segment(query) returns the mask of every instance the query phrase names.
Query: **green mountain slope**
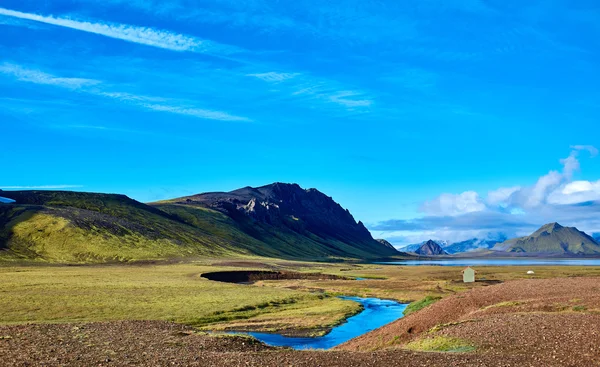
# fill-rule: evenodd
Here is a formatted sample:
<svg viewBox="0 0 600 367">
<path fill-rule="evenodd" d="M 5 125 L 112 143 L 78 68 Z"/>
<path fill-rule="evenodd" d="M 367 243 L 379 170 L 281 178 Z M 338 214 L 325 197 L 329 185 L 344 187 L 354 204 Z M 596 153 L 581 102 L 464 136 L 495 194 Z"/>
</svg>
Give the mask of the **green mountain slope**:
<svg viewBox="0 0 600 367">
<path fill-rule="evenodd" d="M 122 195 L 53 191 L 3 191 L 1 196 L 16 200 L 16 204 L 0 204 L 0 259 L 7 260 L 21 259 L 81 263 L 117 261 L 130 261 L 187 257 L 220 257 L 261 256 L 302 259 L 323 259 L 333 257 L 360 258 L 374 258 L 387 256 L 389 252 L 378 249 L 358 248 L 353 244 L 334 238 L 323 238 L 311 235 L 301 235 L 288 227 L 276 227 L 260 222 L 241 213 L 239 217 L 232 217 L 220 211 L 201 205 L 184 205 L 173 203 L 143 204 Z"/>
<path fill-rule="evenodd" d="M 38 259 L 61 262 L 88 262 L 127 261 L 147 259 L 159 259 L 190 256 L 221 256 L 244 252 L 233 244 L 180 222 L 160 210 L 119 195 L 48 191 L 22 191 L 18 192 L 3 192 L 2 195 L 16 200 L 16 204 L 0 205 L 0 246 L 3 250 L 0 256 L 6 258 Z"/>
<path fill-rule="evenodd" d="M 551 223 L 545 225 L 529 236 L 508 240 L 494 246 L 493 250 L 516 253 L 576 255 L 600 255 L 600 244 L 586 233 L 580 231 L 573 227 L 564 227 L 556 223 Z"/>
</svg>

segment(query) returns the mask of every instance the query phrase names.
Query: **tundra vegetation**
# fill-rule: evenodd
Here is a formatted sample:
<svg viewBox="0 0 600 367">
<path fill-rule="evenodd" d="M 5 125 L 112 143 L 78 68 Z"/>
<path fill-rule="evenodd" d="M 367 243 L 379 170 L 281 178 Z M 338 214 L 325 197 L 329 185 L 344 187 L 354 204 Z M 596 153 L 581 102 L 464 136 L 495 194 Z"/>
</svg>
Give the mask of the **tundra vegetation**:
<svg viewBox="0 0 600 367">
<path fill-rule="evenodd" d="M 192 325 L 204 330 L 241 330 L 282 331 L 290 334 L 319 335 L 362 309 L 358 304 L 334 297 L 340 295 L 393 299 L 405 303 L 415 302 L 412 309 L 422 308 L 438 299 L 487 284 L 483 283 L 464 284 L 460 280 L 460 269 L 451 267 L 406 267 L 365 264 L 344 264 L 293 262 L 269 259 L 240 260 L 210 260 L 192 262 L 126 265 L 121 264 L 82 266 L 41 265 L 29 262 L 17 263 L 0 263 L 0 309 L 0 323 L 54 323 L 123 320 L 165 320 Z M 306 279 L 260 280 L 250 285 L 243 285 L 212 281 L 202 278 L 201 273 L 224 270 L 265 270 L 291 271 L 334 275 L 343 279 L 318 279 L 313 276 Z M 591 276 L 600 276 L 600 269 L 595 267 L 537 267 L 535 275 L 539 278 Z M 477 270 L 488 279 L 506 280 L 523 278 L 522 269 L 518 267 L 482 267 Z M 361 281 L 351 280 L 356 277 L 367 278 Z"/>
</svg>

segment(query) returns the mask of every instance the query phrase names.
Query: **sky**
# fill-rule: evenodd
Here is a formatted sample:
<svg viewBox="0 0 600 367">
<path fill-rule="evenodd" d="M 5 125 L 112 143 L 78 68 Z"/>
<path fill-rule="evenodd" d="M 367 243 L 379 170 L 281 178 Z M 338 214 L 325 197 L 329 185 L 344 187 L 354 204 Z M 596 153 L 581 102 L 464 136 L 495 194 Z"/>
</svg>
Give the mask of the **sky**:
<svg viewBox="0 0 600 367">
<path fill-rule="evenodd" d="M 59 0 L 53 1 L 1 0 L 0 5 L 0 157 L 0 189 L 40 188 L 119 193 L 147 202 L 211 191 L 224 191 L 276 182 L 291 182 L 325 192 L 363 221 L 375 236 L 386 238 L 396 245 L 420 242 L 430 238 L 453 241 L 504 233 L 510 236 L 527 234 L 544 223 L 555 221 L 590 232 L 600 232 L 600 126 L 600 4 L 596 1 L 553 0 L 404 0 L 287 1 L 265 0 Z"/>
</svg>

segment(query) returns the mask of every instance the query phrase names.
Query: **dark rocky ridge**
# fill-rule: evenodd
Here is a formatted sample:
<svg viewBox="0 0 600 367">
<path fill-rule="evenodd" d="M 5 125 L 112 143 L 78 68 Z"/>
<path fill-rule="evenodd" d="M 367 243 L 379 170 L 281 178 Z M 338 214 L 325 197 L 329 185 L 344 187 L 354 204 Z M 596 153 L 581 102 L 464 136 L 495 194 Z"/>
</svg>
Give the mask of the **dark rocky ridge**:
<svg viewBox="0 0 600 367">
<path fill-rule="evenodd" d="M 359 220 L 358 224 L 348 210 L 343 208 L 330 197 L 315 189 L 303 189 L 296 184 L 275 183 L 257 188 L 247 187 L 226 193 L 208 193 L 186 198 L 186 202 L 200 202 L 211 208 L 229 213 L 241 212 L 258 221 L 277 226 L 285 225 L 299 231 L 305 230 L 322 233 L 335 237 L 346 239 L 369 241 L 373 240 L 371 234 Z"/>
<path fill-rule="evenodd" d="M 448 253 L 438 244 L 432 240 L 428 240 L 427 242 L 422 245 L 419 249 L 414 252 L 417 254 L 423 256 L 428 256 L 447 255 Z"/>
<path fill-rule="evenodd" d="M 260 224 L 271 228 L 288 230 L 330 246 L 332 253 L 338 252 L 331 243 L 331 239 L 349 245 L 377 256 L 391 256 L 400 254 L 395 248 L 374 240 L 369 232 L 362 222 L 357 222 L 348 210 L 343 208 L 330 197 L 313 188 L 305 190 L 296 184 L 274 183 L 256 188 L 246 187 L 229 192 L 217 192 L 205 193 L 173 200 L 169 203 L 188 205 L 200 205 L 226 214 L 236 221 L 243 222 L 249 218 Z"/>
</svg>

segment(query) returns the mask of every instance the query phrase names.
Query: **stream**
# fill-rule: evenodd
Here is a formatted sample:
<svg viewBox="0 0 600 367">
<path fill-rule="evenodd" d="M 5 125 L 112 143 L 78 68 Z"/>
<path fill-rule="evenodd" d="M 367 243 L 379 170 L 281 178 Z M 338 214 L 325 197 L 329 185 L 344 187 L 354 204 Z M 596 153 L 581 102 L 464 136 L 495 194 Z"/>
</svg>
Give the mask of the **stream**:
<svg viewBox="0 0 600 367">
<path fill-rule="evenodd" d="M 383 326 L 403 317 L 403 312 L 408 304 L 403 304 L 393 301 L 375 298 L 341 297 L 341 299 L 354 301 L 362 304 L 364 308 L 360 313 L 347 319 L 343 324 L 335 327 L 326 335 L 319 337 L 289 337 L 278 334 L 251 332 L 245 333 L 256 338 L 269 345 L 274 346 L 290 347 L 297 350 L 312 349 L 330 349 L 345 342 Z"/>
</svg>

